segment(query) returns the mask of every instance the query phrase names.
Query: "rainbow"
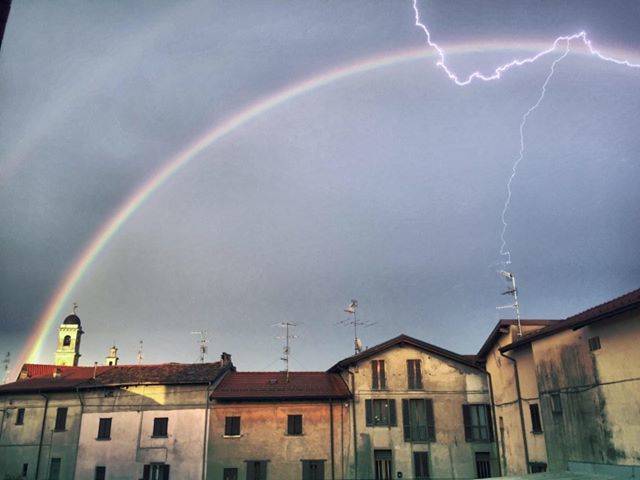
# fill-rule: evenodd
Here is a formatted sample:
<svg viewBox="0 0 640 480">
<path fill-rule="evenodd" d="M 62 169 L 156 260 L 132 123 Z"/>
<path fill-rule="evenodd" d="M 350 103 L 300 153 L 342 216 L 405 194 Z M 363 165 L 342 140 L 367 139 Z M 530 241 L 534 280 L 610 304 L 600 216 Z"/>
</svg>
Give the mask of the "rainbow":
<svg viewBox="0 0 640 480">
<path fill-rule="evenodd" d="M 286 87 L 262 99 L 229 117 L 206 132 L 164 163 L 161 168 L 157 171 L 132 193 L 100 228 L 67 270 L 33 329 L 20 356 L 18 364 L 37 361 L 48 331 L 60 317 L 62 309 L 68 304 L 70 295 L 90 267 L 109 242 L 120 229 L 156 190 L 163 186 L 170 178 L 197 156 L 214 143 L 259 116 L 290 100 L 342 79 L 382 68 L 436 56 L 432 49 L 420 48 L 394 52 L 358 60 L 354 63 L 335 68 Z M 541 51 L 549 48 L 549 44 L 541 41 L 522 41 L 492 40 L 453 45 L 448 47 L 447 51 L 454 54 L 460 54 L 497 51 Z M 640 57 L 637 52 L 631 52 L 620 49 L 608 49 L 608 53 L 619 58 Z M 582 48 L 574 52 L 589 55 Z"/>
</svg>

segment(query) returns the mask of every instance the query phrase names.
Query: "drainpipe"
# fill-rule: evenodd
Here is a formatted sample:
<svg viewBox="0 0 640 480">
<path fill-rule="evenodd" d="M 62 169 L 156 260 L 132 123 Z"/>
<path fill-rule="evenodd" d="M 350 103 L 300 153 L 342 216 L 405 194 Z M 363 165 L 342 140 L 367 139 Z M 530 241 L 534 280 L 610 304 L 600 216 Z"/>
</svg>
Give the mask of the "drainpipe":
<svg viewBox="0 0 640 480">
<path fill-rule="evenodd" d="M 0 410 L 1 414 L 0 423 L 0 438 L 1 438 L 3 433 L 5 416 L 7 413 L 8 409 L 6 407 Z"/>
<path fill-rule="evenodd" d="M 331 467 L 331 480 L 335 480 L 335 464 L 334 441 L 334 422 L 333 403 L 333 399 L 329 399 L 330 417 L 330 445 Z"/>
<path fill-rule="evenodd" d="M 358 458 L 357 435 L 356 415 L 355 400 L 355 373 L 349 370 L 349 373 L 351 377 L 351 389 L 353 397 L 351 402 L 352 408 L 353 437 L 354 461 L 354 476 L 355 480 L 359 479 L 358 478 Z"/>
<path fill-rule="evenodd" d="M 491 406 L 493 421 L 493 429 L 495 441 L 497 449 L 498 463 L 498 470 L 499 476 L 502 476 L 502 465 L 500 453 L 500 442 L 498 438 L 497 422 L 495 406 L 494 391 L 492 383 L 492 378 L 491 373 L 487 370 L 485 370 L 489 380 L 489 385 Z"/>
<path fill-rule="evenodd" d="M 74 470 L 74 474 L 73 478 L 75 479 L 75 475 L 77 464 L 77 458 L 79 450 L 80 437 L 82 425 L 82 421 L 84 410 L 85 404 L 81 394 L 78 388 L 76 388 L 76 393 L 78 397 L 81 406 L 80 413 L 80 423 L 78 429 L 77 441 L 76 446 L 76 452 Z"/>
<path fill-rule="evenodd" d="M 530 463 L 528 447 L 522 403 L 522 400 L 517 363 L 515 359 L 505 354 L 499 349 L 500 355 L 512 362 L 514 367 L 515 378 L 517 395 L 517 399 L 519 410 L 521 425 L 524 448 L 526 467 L 526 472 L 530 474 Z"/>
<path fill-rule="evenodd" d="M 40 466 L 40 461 L 43 442 L 44 433 L 46 422 L 47 411 L 49 402 L 49 398 L 45 394 L 39 393 L 45 400 L 44 410 L 42 422 L 39 442 L 38 449 L 38 454 L 36 464 L 35 479 L 38 479 L 39 472 Z"/>
<path fill-rule="evenodd" d="M 206 480 L 207 461 L 208 439 L 209 416 L 210 396 L 210 390 L 212 386 L 213 382 L 209 382 L 206 391 L 206 405 L 204 427 L 203 449 L 202 468 L 202 480 Z"/>
</svg>

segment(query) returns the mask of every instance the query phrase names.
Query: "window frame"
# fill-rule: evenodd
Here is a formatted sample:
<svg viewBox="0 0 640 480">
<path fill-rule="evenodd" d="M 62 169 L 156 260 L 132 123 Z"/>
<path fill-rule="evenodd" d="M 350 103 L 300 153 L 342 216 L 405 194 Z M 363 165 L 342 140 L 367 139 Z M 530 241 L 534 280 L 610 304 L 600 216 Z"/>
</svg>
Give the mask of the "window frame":
<svg viewBox="0 0 640 480">
<path fill-rule="evenodd" d="M 101 417 L 99 419 L 98 430 L 96 440 L 103 441 L 107 441 L 111 440 L 111 435 L 112 417 Z M 108 426 L 103 429 L 103 424 Z M 104 430 L 106 430 L 106 434 L 105 436 Z"/>
<path fill-rule="evenodd" d="M 386 376 L 385 365 L 385 360 L 380 359 L 378 360 L 371 360 L 370 364 L 372 376 L 371 390 L 387 390 Z"/>
<path fill-rule="evenodd" d="M 435 417 L 433 405 L 433 400 L 430 398 L 404 398 L 402 402 L 403 428 L 403 437 L 405 442 L 420 443 L 435 443 L 437 438 Z M 416 409 L 412 405 L 421 403 L 426 423 L 424 425 L 418 424 L 416 425 L 412 417 Z M 424 431 L 424 435 L 419 434 Z"/>
<path fill-rule="evenodd" d="M 237 415 L 230 416 L 225 416 L 225 421 L 224 432 L 223 436 L 226 438 L 236 438 L 241 436 L 241 416 Z M 234 424 L 237 418 L 237 429 L 237 433 L 230 432 L 230 430 L 236 430 L 232 427 L 236 426 Z"/>
<path fill-rule="evenodd" d="M 422 371 L 421 359 L 407 359 L 407 388 L 410 390 L 423 390 L 424 388 L 423 384 Z"/>
<path fill-rule="evenodd" d="M 413 455 L 413 476 L 415 480 L 425 480 L 430 478 L 430 460 L 428 451 L 414 451 L 412 457 Z M 418 458 L 423 458 L 427 460 L 424 464 L 420 463 L 420 470 L 423 470 L 423 468 L 426 468 L 426 475 L 418 475 Z"/>
<path fill-rule="evenodd" d="M 168 438 L 168 427 L 169 417 L 154 417 L 152 434 L 151 437 L 154 438 Z"/>
<path fill-rule="evenodd" d="M 367 427 L 393 427 L 397 426 L 397 408 L 395 399 L 381 398 L 372 398 L 370 399 L 365 399 L 365 422 Z M 386 410 L 386 414 L 383 418 L 385 420 L 376 420 L 376 410 Z"/>
<path fill-rule="evenodd" d="M 98 465 L 95 466 L 94 480 L 106 480 L 106 466 Z"/>
<path fill-rule="evenodd" d="M 550 394 L 550 398 L 551 412 L 554 414 L 558 415 L 562 415 L 563 412 L 562 399 L 560 392 L 555 392 Z"/>
<path fill-rule="evenodd" d="M 16 426 L 20 426 L 24 425 L 25 410 L 26 409 L 21 407 L 16 410 L 16 415 L 15 424 Z"/>
<path fill-rule="evenodd" d="M 465 441 L 472 443 L 485 443 L 492 442 L 494 438 L 491 407 L 489 404 L 479 403 L 474 403 L 470 404 L 463 404 L 463 421 L 465 432 Z M 486 423 L 485 425 L 473 423 L 474 416 L 473 412 L 477 412 L 474 417 L 479 418 L 481 414 L 483 415 Z"/>
<path fill-rule="evenodd" d="M 602 349 L 600 337 L 597 335 L 588 338 L 588 343 L 589 351 L 592 352 Z"/>
<path fill-rule="evenodd" d="M 303 414 L 288 414 L 287 417 L 287 436 L 301 436 L 304 434 L 303 425 Z M 299 425 L 295 424 L 297 419 L 299 419 Z"/>
<path fill-rule="evenodd" d="M 239 469 L 236 467 L 223 467 L 223 471 L 222 480 L 239 480 Z M 229 474 L 234 474 L 234 475 L 230 477 Z"/>
<path fill-rule="evenodd" d="M 531 425 L 531 429 L 532 427 L 531 433 L 536 434 L 542 434 L 544 430 L 543 430 L 541 414 L 540 407 L 538 403 L 530 403 L 529 406 Z"/>
<path fill-rule="evenodd" d="M 68 430 L 66 428 L 68 413 L 68 407 L 58 407 L 56 411 L 56 416 L 54 426 L 54 432 L 60 432 Z"/>
</svg>

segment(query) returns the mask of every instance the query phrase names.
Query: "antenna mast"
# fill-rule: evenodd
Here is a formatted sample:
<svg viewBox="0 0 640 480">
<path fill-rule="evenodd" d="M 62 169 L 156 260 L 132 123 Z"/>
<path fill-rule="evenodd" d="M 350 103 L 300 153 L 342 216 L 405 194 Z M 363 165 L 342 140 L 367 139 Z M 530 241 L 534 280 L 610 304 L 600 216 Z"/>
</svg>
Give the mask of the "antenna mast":
<svg viewBox="0 0 640 480">
<path fill-rule="evenodd" d="M 358 300 L 352 299 L 349 304 L 343 311 L 350 315 L 349 319 L 336 322 L 339 324 L 346 326 L 353 326 L 354 342 L 354 348 L 355 354 L 359 353 L 363 350 L 362 346 L 362 342 L 358 335 L 358 326 L 365 327 L 371 326 L 375 324 L 375 322 L 372 323 L 360 320 L 358 320 L 357 314 L 358 304 Z"/>
<path fill-rule="evenodd" d="M 291 350 L 290 349 L 290 340 L 298 337 L 291 333 L 291 329 L 297 326 L 297 324 L 289 322 L 284 322 L 274 325 L 285 329 L 285 335 L 276 338 L 284 340 L 283 355 L 280 359 L 285 363 L 286 381 L 289 382 L 289 363 Z"/>
<path fill-rule="evenodd" d="M 497 307 L 497 309 L 503 309 L 510 308 L 514 309 L 516 314 L 517 328 L 517 333 L 518 337 L 522 337 L 523 333 L 522 330 L 520 314 L 520 309 L 518 297 L 518 292 L 516 286 L 515 274 L 503 270 L 498 273 L 504 277 L 507 282 L 510 282 L 510 288 L 501 294 L 504 295 L 511 295 L 514 300 L 512 304 Z"/>
<path fill-rule="evenodd" d="M 137 354 L 137 364 L 140 365 L 142 364 L 143 358 L 143 340 L 140 340 L 139 342 L 139 346 Z"/>
<path fill-rule="evenodd" d="M 191 334 L 194 335 L 200 335 L 199 346 L 199 362 L 204 364 L 208 349 L 207 345 L 208 343 L 207 333 L 206 329 L 201 331 L 192 331 Z"/>
</svg>

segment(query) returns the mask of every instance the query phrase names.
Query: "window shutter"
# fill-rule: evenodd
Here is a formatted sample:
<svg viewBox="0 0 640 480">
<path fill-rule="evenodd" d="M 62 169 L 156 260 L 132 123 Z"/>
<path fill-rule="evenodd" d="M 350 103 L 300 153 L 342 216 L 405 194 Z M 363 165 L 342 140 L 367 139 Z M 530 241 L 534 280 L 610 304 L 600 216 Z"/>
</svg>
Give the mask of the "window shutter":
<svg viewBox="0 0 640 480">
<path fill-rule="evenodd" d="M 427 423 L 427 433 L 428 441 L 435 442 L 436 438 L 435 425 L 435 420 L 433 406 L 433 401 L 430 399 L 426 399 L 425 404 L 426 415 Z"/>
<path fill-rule="evenodd" d="M 407 360 L 407 372 L 408 386 L 409 390 L 414 388 L 414 377 L 413 360 Z"/>
<path fill-rule="evenodd" d="M 397 426 L 397 422 L 396 405 L 395 399 L 389 399 L 388 401 L 389 415 L 389 425 L 392 426 Z"/>
<path fill-rule="evenodd" d="M 292 434 L 295 432 L 295 425 L 294 416 L 292 415 L 288 415 L 288 419 L 287 424 L 288 422 L 287 429 L 287 433 L 291 435 Z"/>
<path fill-rule="evenodd" d="M 494 441 L 493 431 L 493 427 L 491 410 L 491 406 L 489 405 L 485 405 L 487 422 L 488 422 L 489 441 L 492 442 Z"/>
<path fill-rule="evenodd" d="M 170 465 L 163 465 L 162 472 L 162 479 L 160 480 L 169 480 L 170 476 L 169 475 L 170 469 Z"/>
<path fill-rule="evenodd" d="M 379 384 L 380 382 L 379 388 L 384 389 L 386 388 L 386 386 L 385 363 L 383 359 L 378 361 L 379 367 L 379 377 L 380 375 Z"/>
<path fill-rule="evenodd" d="M 255 479 L 255 464 L 253 461 L 250 461 L 246 462 L 246 476 L 247 480 L 251 480 Z"/>
<path fill-rule="evenodd" d="M 149 464 L 145 464 L 143 468 L 143 480 L 150 480 L 150 466 Z"/>
<path fill-rule="evenodd" d="M 404 441 L 410 441 L 411 439 L 410 417 L 409 408 L 409 400 L 405 399 L 402 399 L 402 411 L 403 425 Z"/>
<path fill-rule="evenodd" d="M 465 433 L 465 441 L 469 442 L 472 441 L 472 436 L 473 438 L 472 431 L 470 413 L 470 409 L 469 405 L 464 404 L 462 405 L 463 413 L 463 418 Z"/>
<path fill-rule="evenodd" d="M 422 382 L 421 367 L 421 361 L 417 359 L 414 363 L 414 369 L 415 379 L 414 388 L 421 389 L 423 388 Z"/>
<path fill-rule="evenodd" d="M 372 404 L 372 400 L 369 399 L 365 400 L 366 425 L 369 426 L 373 426 L 373 419 Z"/>
<path fill-rule="evenodd" d="M 371 361 L 372 381 L 372 389 L 375 390 L 379 389 L 378 365 L 378 362 L 374 360 L 375 361 Z"/>
</svg>

